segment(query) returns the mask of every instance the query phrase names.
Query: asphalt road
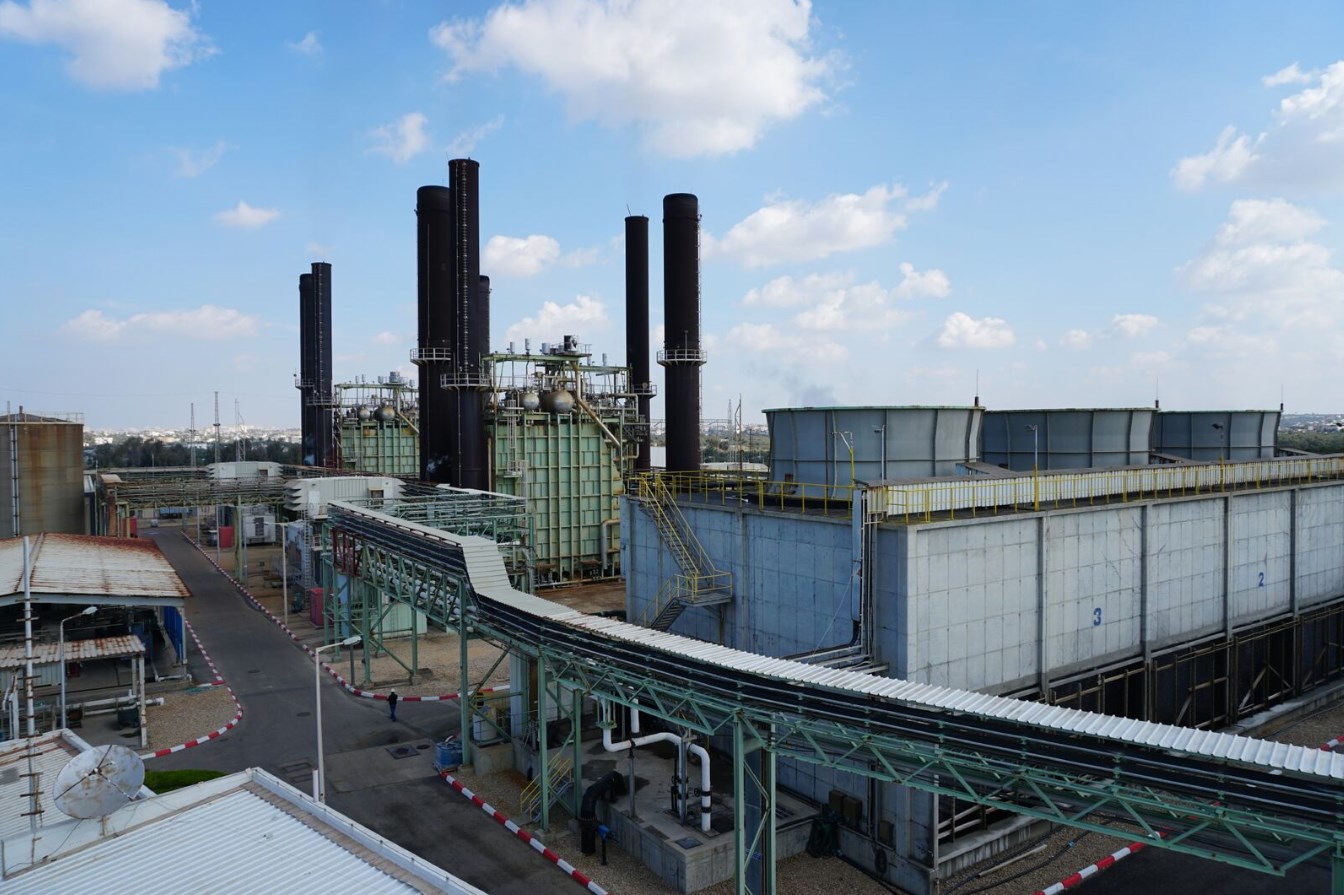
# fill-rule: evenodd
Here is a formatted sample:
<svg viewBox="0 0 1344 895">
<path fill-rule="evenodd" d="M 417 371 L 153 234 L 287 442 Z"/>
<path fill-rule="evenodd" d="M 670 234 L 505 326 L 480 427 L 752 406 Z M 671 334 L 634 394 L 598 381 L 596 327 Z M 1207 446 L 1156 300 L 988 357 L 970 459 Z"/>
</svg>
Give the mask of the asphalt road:
<svg viewBox="0 0 1344 895">
<path fill-rule="evenodd" d="M 1162 849 L 1150 848 L 1129 857 L 1089 880 L 1078 890 L 1086 895 L 1134 895 L 1138 893 L 1215 893 L 1225 895 L 1326 895 L 1330 892 L 1331 875 L 1328 866 L 1317 864 L 1295 868 L 1282 878 Z"/>
<path fill-rule="evenodd" d="M 456 703 L 401 703 L 396 723 L 389 721 L 386 703 L 349 695 L 324 672 L 320 678 L 329 804 L 360 823 L 493 895 L 568 895 L 581 890 L 576 883 L 440 780 L 432 769 L 432 749 L 398 762 L 385 774 L 387 746 L 440 741 L 457 729 Z M 174 532 L 153 532 L 157 542 L 192 594 L 186 615 L 218 670 L 244 707 L 243 721 L 230 732 L 204 745 L 153 760 L 154 769 L 202 768 L 230 772 L 258 766 L 310 793 L 312 772 L 316 764 L 313 663 L 273 622 L 247 602 L 192 544 Z M 209 679 L 205 664 L 189 649 L 189 661 L 198 679 Z"/>
</svg>

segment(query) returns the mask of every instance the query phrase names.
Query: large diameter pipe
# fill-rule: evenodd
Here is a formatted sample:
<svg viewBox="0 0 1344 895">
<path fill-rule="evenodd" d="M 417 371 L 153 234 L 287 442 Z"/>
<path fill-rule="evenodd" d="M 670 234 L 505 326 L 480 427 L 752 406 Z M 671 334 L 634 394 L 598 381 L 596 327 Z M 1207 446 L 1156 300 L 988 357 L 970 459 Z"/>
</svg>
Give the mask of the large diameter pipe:
<svg viewBox="0 0 1344 895">
<path fill-rule="evenodd" d="M 707 833 L 711 831 L 711 812 L 712 792 L 711 771 L 709 753 L 705 748 L 696 744 L 687 744 L 687 750 L 699 758 L 701 771 L 701 811 L 700 830 Z M 633 736 L 629 739 L 617 742 L 613 741 L 611 727 L 603 727 L 603 749 L 608 752 L 620 752 L 659 742 L 669 742 L 680 747 L 683 738 L 675 733 L 667 732 L 654 733 L 644 736 Z M 631 708 L 631 734 L 638 733 L 638 710 Z M 602 706 L 605 715 L 609 710 L 608 705 L 603 701 Z"/>
</svg>

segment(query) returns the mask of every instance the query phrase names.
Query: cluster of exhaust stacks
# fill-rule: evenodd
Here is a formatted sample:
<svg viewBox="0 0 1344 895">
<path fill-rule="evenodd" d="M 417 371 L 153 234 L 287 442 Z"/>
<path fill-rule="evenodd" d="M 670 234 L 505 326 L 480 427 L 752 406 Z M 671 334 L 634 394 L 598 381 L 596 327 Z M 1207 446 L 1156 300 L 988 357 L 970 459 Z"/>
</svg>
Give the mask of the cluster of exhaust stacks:
<svg viewBox="0 0 1344 895">
<path fill-rule="evenodd" d="M 420 478 L 425 481 L 483 490 L 489 489 L 490 465 L 483 408 L 482 356 L 489 354 L 491 280 L 480 273 L 479 162 L 457 158 L 449 163 L 449 186 L 422 186 L 417 192 L 417 345 L 411 357 L 418 367 Z M 700 333 L 699 217 L 697 196 L 678 192 L 664 197 L 664 318 L 666 339 L 657 361 L 666 369 L 667 468 L 676 472 L 700 469 L 700 368 L 705 362 Z M 317 261 L 300 279 L 300 370 L 302 463 L 331 468 L 338 462 L 334 440 L 331 358 L 331 264 Z M 648 470 L 650 451 L 648 423 L 653 390 L 649 367 L 648 217 L 631 215 L 625 219 L 627 364 L 642 426 L 636 470 Z"/>
</svg>

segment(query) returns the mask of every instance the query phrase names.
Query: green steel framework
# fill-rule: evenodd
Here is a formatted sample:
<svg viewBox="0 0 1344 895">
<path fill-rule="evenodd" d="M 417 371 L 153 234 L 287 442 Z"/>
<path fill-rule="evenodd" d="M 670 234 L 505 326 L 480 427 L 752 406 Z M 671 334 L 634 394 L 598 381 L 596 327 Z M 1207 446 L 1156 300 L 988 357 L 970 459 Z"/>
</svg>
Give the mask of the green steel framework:
<svg viewBox="0 0 1344 895">
<path fill-rule="evenodd" d="M 619 574 L 618 523 L 623 483 L 633 471 L 638 435 L 647 422 L 639 419 L 635 394 L 630 390 L 628 367 L 593 363 L 587 349 L 566 336 L 566 342 L 538 354 L 495 353 L 482 358 L 482 380 L 491 384 L 483 409 L 492 451 L 493 490 L 525 498 L 535 521 L 535 551 L 541 584 L 614 577 Z"/>
<path fill-rule="evenodd" d="M 782 756 L 1083 829 L 1113 834 L 1106 821 L 1115 816 L 1137 824 L 1156 846 L 1278 875 L 1306 860 L 1328 855 L 1333 865 L 1333 893 L 1344 893 L 1344 789 L 1331 789 L 1335 822 L 1310 822 L 1269 804 L 1258 807 L 1228 801 L 1229 793 L 1211 788 L 1205 798 L 1191 798 L 1128 769 L 1114 742 L 1087 738 L 1097 763 L 1087 773 L 1055 765 L 1049 754 L 1050 743 L 1079 743 L 1076 735 L 1025 727 L 1014 756 L 976 747 L 979 720 L 972 714 L 947 713 L 921 722 L 928 730 L 891 722 L 877 705 L 863 723 L 841 722 L 814 714 L 808 688 L 785 688 L 778 705 L 765 705 L 695 686 L 684 676 L 662 674 L 645 663 L 584 641 L 598 635 L 555 624 L 540 632 L 522 629 L 479 603 L 458 548 L 421 532 L 397 527 L 395 519 L 373 520 L 333 504 L 329 525 L 348 533 L 360 553 L 370 558 L 356 574 L 375 576 L 389 597 L 418 604 L 438 622 L 461 630 L 464 672 L 467 636 L 484 636 L 537 663 L 539 695 L 550 677 L 586 694 L 628 706 L 704 736 L 731 736 L 737 765 L 735 800 L 761 806 L 754 823 L 745 805 L 734 805 L 737 892 L 773 893 L 773 867 L 762 867 L 756 885 L 748 885 L 752 865 L 774 838 L 773 763 Z M 470 761 L 470 699 L 463 698 L 460 710 L 464 760 Z M 754 775 L 742 769 L 741 761 L 759 749 L 765 762 Z M 550 779 L 545 736 L 538 738 L 541 778 Z M 546 829 L 549 803 L 544 781 L 540 824 Z M 1170 758 L 1171 773 L 1181 773 L 1182 759 Z M 545 718 L 545 696 L 539 697 L 539 714 Z"/>
</svg>

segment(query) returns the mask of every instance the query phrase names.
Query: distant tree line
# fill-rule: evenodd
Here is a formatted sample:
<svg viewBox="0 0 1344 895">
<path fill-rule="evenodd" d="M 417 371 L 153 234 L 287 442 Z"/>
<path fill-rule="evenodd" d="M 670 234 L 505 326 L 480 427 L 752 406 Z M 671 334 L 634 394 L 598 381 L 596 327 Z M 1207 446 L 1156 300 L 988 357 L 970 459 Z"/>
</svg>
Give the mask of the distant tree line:
<svg viewBox="0 0 1344 895">
<path fill-rule="evenodd" d="M 191 452 L 187 445 L 180 443 L 167 443 L 160 439 L 129 436 L 111 443 L 85 447 L 85 467 L 93 468 L 186 467 L 192 465 Z M 249 440 L 242 458 L 249 461 L 268 461 L 291 465 L 298 464 L 299 445 L 284 440 Z M 224 462 L 238 459 L 238 441 L 222 442 L 219 446 L 219 459 Z M 214 462 L 215 450 L 213 444 L 207 448 L 194 448 L 196 466 L 201 466 Z"/>
<path fill-rule="evenodd" d="M 1344 453 L 1344 432 L 1300 431 L 1290 431 L 1286 432 L 1281 430 L 1278 435 L 1278 442 L 1279 446 L 1315 453 L 1326 454 Z"/>
</svg>

